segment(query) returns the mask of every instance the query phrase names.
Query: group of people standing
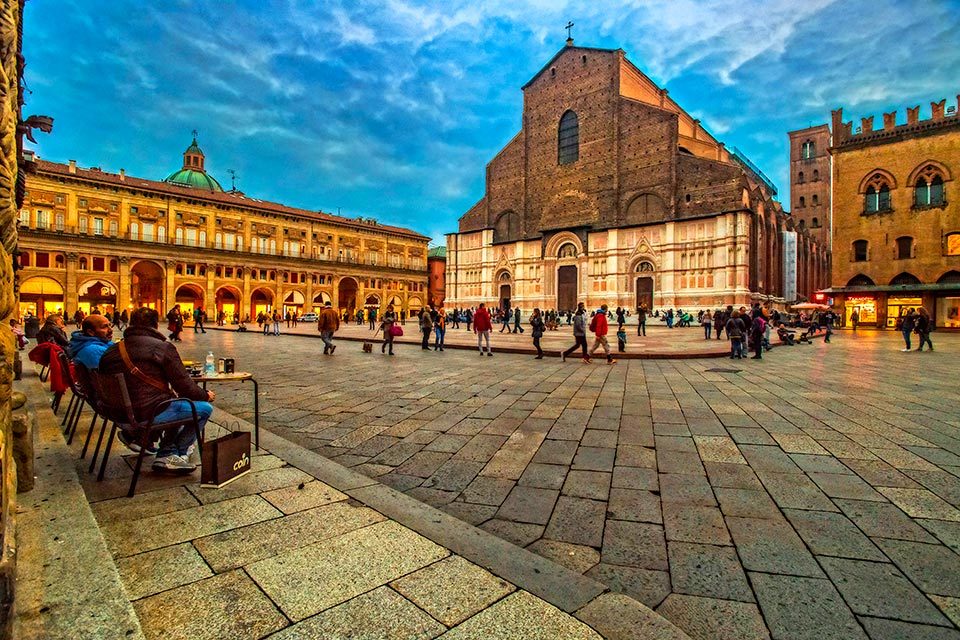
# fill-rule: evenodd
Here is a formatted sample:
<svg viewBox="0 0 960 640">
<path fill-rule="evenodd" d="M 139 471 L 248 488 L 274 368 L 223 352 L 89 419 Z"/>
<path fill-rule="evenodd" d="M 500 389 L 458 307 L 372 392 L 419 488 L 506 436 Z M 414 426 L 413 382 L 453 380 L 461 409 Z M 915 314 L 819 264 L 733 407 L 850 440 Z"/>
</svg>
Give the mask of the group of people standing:
<svg viewBox="0 0 960 640">
<path fill-rule="evenodd" d="M 918 336 L 920 341 L 916 351 L 923 351 L 924 345 L 929 345 L 929 352 L 934 350 L 932 342 L 930 339 L 930 334 L 934 327 L 933 321 L 925 308 L 920 307 L 916 309 L 910 308 L 897 319 L 897 328 L 900 330 L 904 340 L 905 346 L 901 351 L 908 352 L 912 351 L 911 342 L 911 337 L 915 332 Z"/>
</svg>

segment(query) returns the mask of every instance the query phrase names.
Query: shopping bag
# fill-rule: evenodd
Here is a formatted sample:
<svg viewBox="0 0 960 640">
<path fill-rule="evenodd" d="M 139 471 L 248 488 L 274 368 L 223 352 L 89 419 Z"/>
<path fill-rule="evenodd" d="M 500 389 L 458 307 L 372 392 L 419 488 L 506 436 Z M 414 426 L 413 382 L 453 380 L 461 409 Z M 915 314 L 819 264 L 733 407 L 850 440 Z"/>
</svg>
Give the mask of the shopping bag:
<svg viewBox="0 0 960 640">
<path fill-rule="evenodd" d="M 250 442 L 250 433 L 245 431 L 238 431 L 216 439 L 203 443 L 201 461 L 201 487 L 207 487 L 220 488 L 251 471 Z"/>
<path fill-rule="evenodd" d="M 392 336 L 397 337 L 403 336 L 403 330 L 401 326 L 397 324 L 390 325 L 389 331 Z"/>
</svg>

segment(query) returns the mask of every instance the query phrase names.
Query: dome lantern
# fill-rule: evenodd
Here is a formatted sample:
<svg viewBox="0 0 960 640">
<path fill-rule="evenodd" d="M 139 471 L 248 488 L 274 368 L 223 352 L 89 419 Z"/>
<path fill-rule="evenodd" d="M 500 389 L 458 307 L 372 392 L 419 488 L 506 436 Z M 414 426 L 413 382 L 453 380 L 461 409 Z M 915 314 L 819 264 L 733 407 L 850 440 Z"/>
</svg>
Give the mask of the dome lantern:
<svg viewBox="0 0 960 640">
<path fill-rule="evenodd" d="M 177 186 L 207 190 L 215 192 L 223 192 L 222 186 L 213 178 L 205 172 L 205 157 L 197 142 L 197 131 L 193 130 L 192 144 L 184 151 L 182 168 L 168 176 L 164 181 Z"/>
</svg>

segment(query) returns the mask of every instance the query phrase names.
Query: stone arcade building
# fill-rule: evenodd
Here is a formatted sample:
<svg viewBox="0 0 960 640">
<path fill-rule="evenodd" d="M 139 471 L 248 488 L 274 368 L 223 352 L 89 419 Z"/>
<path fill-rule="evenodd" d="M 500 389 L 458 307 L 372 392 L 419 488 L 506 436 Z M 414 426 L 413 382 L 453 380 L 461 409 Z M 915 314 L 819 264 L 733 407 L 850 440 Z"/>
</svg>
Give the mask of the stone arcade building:
<svg viewBox="0 0 960 640">
<path fill-rule="evenodd" d="M 252 198 L 236 191 L 226 191 L 205 171 L 205 157 L 195 141 L 184 153 L 182 168 L 160 182 L 109 172 L 34 159 L 27 163 L 25 203 L 20 211 L 20 313 L 74 312 L 78 307 L 88 313 L 94 307 L 102 312 L 148 305 L 165 311 L 178 302 L 186 312 L 201 304 L 211 318 L 222 311 L 229 320 L 275 309 L 282 312 L 305 313 L 329 302 L 341 311 L 383 307 L 388 303 L 411 314 L 423 307 L 427 296 L 426 258 L 428 238 L 407 229 L 380 224 L 370 219 L 350 219 Z"/>
<path fill-rule="evenodd" d="M 747 160 L 718 141 L 617 50 L 577 47 L 570 40 L 524 87 L 523 128 L 486 167 L 486 195 L 459 219 L 459 232 L 447 235 L 446 306 L 475 306 L 481 302 L 558 309 L 574 309 L 578 300 L 595 305 L 700 308 L 764 301 L 778 303 L 804 297 L 826 284 L 830 253 L 805 230 L 797 229 L 773 197 L 776 189 Z"/>
</svg>

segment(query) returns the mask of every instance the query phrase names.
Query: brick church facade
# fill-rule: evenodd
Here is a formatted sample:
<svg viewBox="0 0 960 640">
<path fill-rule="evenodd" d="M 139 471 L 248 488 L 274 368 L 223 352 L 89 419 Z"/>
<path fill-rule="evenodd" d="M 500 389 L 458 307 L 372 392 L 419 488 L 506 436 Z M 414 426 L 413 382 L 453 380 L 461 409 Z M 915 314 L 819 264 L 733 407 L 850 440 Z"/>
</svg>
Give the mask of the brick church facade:
<svg viewBox="0 0 960 640">
<path fill-rule="evenodd" d="M 486 165 L 486 195 L 459 219 L 459 231 L 447 237 L 446 306 L 511 305 L 524 308 L 571 309 L 581 300 L 592 307 L 604 302 L 612 306 L 697 309 L 762 301 L 778 304 L 806 297 L 826 284 L 830 252 L 805 229 L 798 228 L 773 198 L 777 190 L 748 160 L 716 139 L 617 50 L 578 47 L 570 40 L 524 87 L 522 130 Z"/>
</svg>

